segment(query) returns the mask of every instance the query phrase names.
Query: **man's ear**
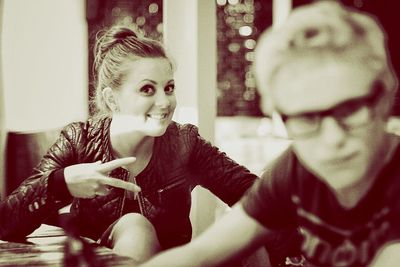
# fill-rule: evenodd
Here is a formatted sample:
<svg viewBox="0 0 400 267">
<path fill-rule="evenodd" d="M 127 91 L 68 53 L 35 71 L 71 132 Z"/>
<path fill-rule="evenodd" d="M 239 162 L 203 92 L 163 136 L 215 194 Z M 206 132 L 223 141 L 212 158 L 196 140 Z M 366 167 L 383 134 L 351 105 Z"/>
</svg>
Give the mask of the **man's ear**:
<svg viewBox="0 0 400 267">
<path fill-rule="evenodd" d="M 118 104 L 116 100 L 116 98 L 114 92 L 110 87 L 105 87 L 102 92 L 103 98 L 107 106 L 111 111 L 115 112 L 119 110 Z"/>
<path fill-rule="evenodd" d="M 378 101 L 378 111 L 382 117 L 386 118 L 384 119 L 389 119 L 390 115 L 391 115 L 392 109 L 394 103 L 395 95 L 395 91 L 391 91 L 389 92 L 386 90 L 385 90 L 382 97 Z"/>
</svg>

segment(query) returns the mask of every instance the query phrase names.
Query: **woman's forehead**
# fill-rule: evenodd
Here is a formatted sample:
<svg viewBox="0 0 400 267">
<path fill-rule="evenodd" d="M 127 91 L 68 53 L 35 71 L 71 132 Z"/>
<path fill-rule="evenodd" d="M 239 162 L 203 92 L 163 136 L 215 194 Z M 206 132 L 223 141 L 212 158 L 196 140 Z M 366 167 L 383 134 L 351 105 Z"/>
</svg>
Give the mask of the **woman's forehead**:
<svg viewBox="0 0 400 267">
<path fill-rule="evenodd" d="M 169 76 L 173 75 L 173 70 L 171 65 L 168 59 L 164 58 L 140 58 L 133 61 L 128 62 L 127 67 L 128 76 L 132 79 L 145 79 L 149 76 L 160 75 L 160 74 Z"/>
</svg>

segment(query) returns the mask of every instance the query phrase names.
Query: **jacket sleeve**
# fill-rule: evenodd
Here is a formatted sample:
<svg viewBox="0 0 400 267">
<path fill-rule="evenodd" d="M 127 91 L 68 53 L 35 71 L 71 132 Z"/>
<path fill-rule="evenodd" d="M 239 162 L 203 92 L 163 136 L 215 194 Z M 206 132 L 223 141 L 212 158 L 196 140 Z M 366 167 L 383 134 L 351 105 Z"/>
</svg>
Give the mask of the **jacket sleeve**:
<svg viewBox="0 0 400 267">
<path fill-rule="evenodd" d="M 190 167 L 196 174 L 198 178 L 198 184 L 208 189 L 209 190 L 227 204 L 231 206 L 236 203 L 251 186 L 258 177 L 243 166 L 237 163 L 199 135 L 197 127 L 191 125 L 189 132 L 189 138 L 188 142 L 191 146 Z"/>
<path fill-rule="evenodd" d="M 22 182 L 20 186 L 16 189 L 0 203 L 0 239 L 4 240 L 19 239 L 24 238 L 37 228 L 38 228 L 43 221 L 52 214 L 56 213 L 58 209 L 68 204 L 73 199 L 66 197 L 59 197 L 53 194 L 49 189 L 49 182 L 54 171 L 61 170 L 65 167 L 73 164 L 76 159 L 74 145 L 71 138 L 76 138 L 76 126 L 70 125 L 62 130 L 58 139 L 50 148 L 40 162 L 34 169 L 31 176 Z"/>
</svg>

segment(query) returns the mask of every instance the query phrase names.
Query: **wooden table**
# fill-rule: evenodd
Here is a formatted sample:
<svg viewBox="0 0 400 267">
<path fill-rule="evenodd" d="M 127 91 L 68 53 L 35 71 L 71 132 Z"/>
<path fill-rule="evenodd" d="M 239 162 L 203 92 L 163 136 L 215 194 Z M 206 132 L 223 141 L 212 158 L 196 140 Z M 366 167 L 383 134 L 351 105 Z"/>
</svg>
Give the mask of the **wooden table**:
<svg viewBox="0 0 400 267">
<path fill-rule="evenodd" d="M 67 238 L 64 234 L 61 228 L 46 225 L 42 225 L 39 229 L 27 237 L 26 242 L 21 243 L 13 242 L 0 241 L 0 266 L 4 267 L 19 266 L 65 266 L 64 261 L 64 256 L 65 242 Z M 95 266 L 135 266 L 134 261 L 130 258 L 117 255 L 107 248 L 98 246 L 93 242 L 89 245 L 94 256 L 92 261 L 96 263 Z"/>
</svg>

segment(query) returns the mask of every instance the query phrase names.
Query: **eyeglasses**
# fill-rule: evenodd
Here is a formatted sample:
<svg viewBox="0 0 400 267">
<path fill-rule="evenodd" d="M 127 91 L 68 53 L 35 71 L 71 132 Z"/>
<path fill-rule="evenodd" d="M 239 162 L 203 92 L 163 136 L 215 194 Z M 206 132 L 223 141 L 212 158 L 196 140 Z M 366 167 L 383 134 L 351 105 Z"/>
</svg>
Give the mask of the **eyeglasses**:
<svg viewBox="0 0 400 267">
<path fill-rule="evenodd" d="M 330 116 L 334 118 L 336 122 L 340 125 L 343 130 L 350 131 L 362 127 L 368 124 L 374 116 L 374 108 L 384 90 L 383 85 L 380 81 L 374 82 L 371 93 L 366 96 L 346 101 L 330 109 L 324 111 L 303 113 L 298 115 L 289 115 L 281 114 L 282 119 L 290 136 L 293 138 L 298 139 L 309 138 L 319 133 L 323 118 Z"/>
</svg>

